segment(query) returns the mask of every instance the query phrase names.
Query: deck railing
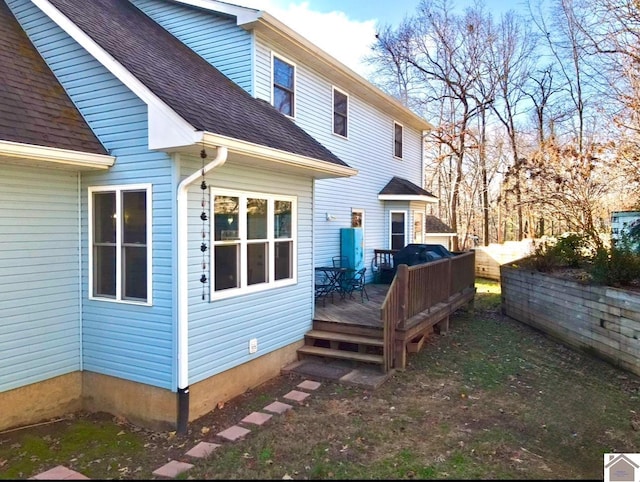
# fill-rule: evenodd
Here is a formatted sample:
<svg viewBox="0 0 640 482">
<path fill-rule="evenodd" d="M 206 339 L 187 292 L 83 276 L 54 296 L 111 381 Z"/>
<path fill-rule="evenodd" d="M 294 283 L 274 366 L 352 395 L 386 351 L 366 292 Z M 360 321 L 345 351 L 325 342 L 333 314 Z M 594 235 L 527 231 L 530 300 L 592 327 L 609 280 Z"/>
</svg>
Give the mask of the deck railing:
<svg viewBox="0 0 640 482">
<path fill-rule="evenodd" d="M 385 372 L 395 366 L 394 358 L 396 351 L 396 330 L 404 327 L 408 319 L 441 303 L 445 303 L 453 296 L 474 285 L 475 280 L 474 251 L 469 251 L 450 258 L 413 266 L 399 265 L 381 308 L 381 319 L 383 324 Z"/>
</svg>

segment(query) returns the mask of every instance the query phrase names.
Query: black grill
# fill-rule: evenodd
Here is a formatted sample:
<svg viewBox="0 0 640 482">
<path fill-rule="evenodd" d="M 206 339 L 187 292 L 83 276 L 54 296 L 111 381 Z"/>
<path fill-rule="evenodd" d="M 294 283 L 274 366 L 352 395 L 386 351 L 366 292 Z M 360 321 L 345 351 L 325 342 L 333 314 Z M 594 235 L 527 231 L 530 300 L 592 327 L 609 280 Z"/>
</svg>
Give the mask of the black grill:
<svg viewBox="0 0 640 482">
<path fill-rule="evenodd" d="M 408 244 L 393 255 L 394 267 L 396 267 L 400 264 L 404 264 L 411 266 L 438 260 L 444 258 L 453 257 L 454 255 L 443 246 L 438 244 Z"/>
</svg>

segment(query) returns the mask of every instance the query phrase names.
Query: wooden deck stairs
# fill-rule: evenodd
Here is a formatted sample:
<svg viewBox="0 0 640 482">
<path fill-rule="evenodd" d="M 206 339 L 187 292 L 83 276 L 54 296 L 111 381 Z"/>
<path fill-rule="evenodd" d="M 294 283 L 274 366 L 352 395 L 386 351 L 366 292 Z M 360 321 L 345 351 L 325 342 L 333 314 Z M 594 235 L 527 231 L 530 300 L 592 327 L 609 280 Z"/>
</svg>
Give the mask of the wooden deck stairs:
<svg viewBox="0 0 640 482">
<path fill-rule="evenodd" d="M 333 359 L 341 359 L 356 362 L 383 365 L 383 340 L 381 330 L 357 326 L 318 321 L 316 320 L 311 330 L 305 334 L 305 344 L 297 351 L 299 359 L 312 356 Z"/>
</svg>

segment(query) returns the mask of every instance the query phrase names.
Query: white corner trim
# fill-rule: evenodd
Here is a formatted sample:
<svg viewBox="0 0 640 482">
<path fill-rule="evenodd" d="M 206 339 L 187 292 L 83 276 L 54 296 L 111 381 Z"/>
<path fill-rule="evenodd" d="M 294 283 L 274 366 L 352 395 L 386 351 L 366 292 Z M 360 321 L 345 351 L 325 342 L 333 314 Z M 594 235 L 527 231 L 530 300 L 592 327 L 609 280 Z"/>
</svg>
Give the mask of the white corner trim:
<svg viewBox="0 0 640 482">
<path fill-rule="evenodd" d="M 137 96 L 149 106 L 149 147 L 153 149 L 152 144 L 158 143 L 158 139 L 162 139 L 169 132 L 173 133 L 169 139 L 178 138 L 188 138 L 196 130 L 157 96 L 152 91 L 75 24 L 47 0 L 32 0 L 33 3 L 55 23 L 77 42 Z"/>
<path fill-rule="evenodd" d="M 7 157 L 9 158 L 41 163 L 48 163 L 54 165 L 76 166 L 80 169 L 107 169 L 115 163 L 115 157 L 107 155 L 89 153 L 78 151 L 7 141 L 0 141 L 0 158 Z"/>
<path fill-rule="evenodd" d="M 358 174 L 357 170 L 350 167 L 335 164 L 325 161 L 320 161 L 316 159 L 304 156 L 294 154 L 280 150 L 207 132 L 203 132 L 202 141 L 205 145 L 222 145 L 227 147 L 230 151 L 255 157 L 268 160 L 272 162 L 308 169 L 335 176 L 336 177 L 349 177 Z"/>
</svg>

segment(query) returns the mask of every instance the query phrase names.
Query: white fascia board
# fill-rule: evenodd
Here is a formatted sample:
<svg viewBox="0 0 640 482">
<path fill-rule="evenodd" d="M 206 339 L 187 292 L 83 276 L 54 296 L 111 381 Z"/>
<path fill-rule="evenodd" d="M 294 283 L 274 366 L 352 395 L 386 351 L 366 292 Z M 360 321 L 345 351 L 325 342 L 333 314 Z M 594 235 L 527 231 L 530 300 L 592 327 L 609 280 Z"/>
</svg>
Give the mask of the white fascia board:
<svg viewBox="0 0 640 482">
<path fill-rule="evenodd" d="M 434 197 L 418 195 L 397 195 L 379 194 L 377 199 L 384 201 L 419 201 L 433 203 L 437 203 L 438 199 Z"/>
<path fill-rule="evenodd" d="M 452 237 L 457 235 L 457 233 L 437 233 L 427 232 L 426 231 L 425 236 L 435 237 L 438 236 L 447 236 Z"/>
<path fill-rule="evenodd" d="M 262 12 L 251 8 L 234 5 L 227 3 L 214 0 L 175 0 L 176 2 L 190 6 L 204 9 L 210 11 L 231 16 L 236 17 L 238 25 L 254 21 L 260 18 Z"/>
<path fill-rule="evenodd" d="M 47 0 L 31 0 L 35 5 L 87 51 L 148 106 L 149 128 L 149 149 L 157 149 L 171 147 L 172 141 L 177 145 L 183 145 L 187 144 L 186 140 L 194 137 L 195 128 L 187 122 L 157 96 L 153 92 L 68 18 L 64 15 Z"/>
<path fill-rule="evenodd" d="M 245 155 L 270 161 L 276 164 L 283 164 L 318 172 L 333 177 L 350 177 L 358 174 L 357 170 L 350 167 L 338 165 L 333 163 L 295 154 L 280 150 L 208 132 L 204 132 L 200 142 L 206 146 L 222 146 L 227 147 L 229 151 Z"/>
<path fill-rule="evenodd" d="M 6 141 L 0 141 L 0 158 L 6 158 L 19 159 L 28 162 L 51 164 L 53 166 L 76 166 L 79 170 L 86 169 L 92 169 L 103 170 L 113 166 L 116 158 L 112 156 L 43 146 Z"/>
</svg>

